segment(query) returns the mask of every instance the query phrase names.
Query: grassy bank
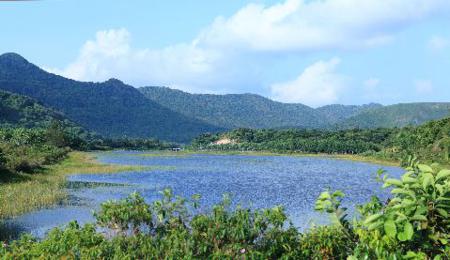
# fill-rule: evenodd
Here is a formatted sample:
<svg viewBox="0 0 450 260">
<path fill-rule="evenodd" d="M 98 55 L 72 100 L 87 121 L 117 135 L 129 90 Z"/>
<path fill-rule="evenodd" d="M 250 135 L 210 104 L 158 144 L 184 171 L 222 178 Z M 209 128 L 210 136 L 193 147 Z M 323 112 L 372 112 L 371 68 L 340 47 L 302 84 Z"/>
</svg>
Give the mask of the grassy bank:
<svg viewBox="0 0 450 260">
<path fill-rule="evenodd" d="M 67 194 L 65 190 L 66 176 L 72 174 L 114 173 L 128 171 L 136 171 L 148 169 L 149 167 L 134 166 L 103 164 L 96 161 L 94 154 L 81 152 L 71 152 L 66 159 L 55 165 L 45 167 L 34 174 L 17 174 L 12 178 L 0 181 L 0 219 L 12 217 L 40 208 L 47 207 L 62 201 L 66 198 Z"/>
</svg>

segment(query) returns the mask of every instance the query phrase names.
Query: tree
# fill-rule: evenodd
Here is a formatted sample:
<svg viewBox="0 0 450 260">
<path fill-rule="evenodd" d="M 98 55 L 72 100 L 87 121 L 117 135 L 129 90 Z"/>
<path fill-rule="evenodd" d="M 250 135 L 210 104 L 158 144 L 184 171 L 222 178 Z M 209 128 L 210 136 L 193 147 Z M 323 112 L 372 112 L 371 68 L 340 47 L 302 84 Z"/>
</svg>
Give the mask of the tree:
<svg viewBox="0 0 450 260">
<path fill-rule="evenodd" d="M 60 121 L 54 120 L 53 120 L 50 125 L 47 129 L 46 134 L 48 142 L 58 147 L 64 147 L 68 145 L 67 142 L 66 133 L 63 125 Z"/>
<path fill-rule="evenodd" d="M 0 169 L 3 169 L 5 167 L 6 159 L 3 152 L 1 148 L 0 149 Z"/>
<path fill-rule="evenodd" d="M 446 126 L 442 131 L 442 137 L 438 140 L 437 141 L 434 146 L 436 151 L 438 149 L 442 150 L 443 160 L 446 162 L 450 161 L 449 160 L 450 140 L 449 131 L 450 133 L 450 127 L 448 126 Z"/>
</svg>

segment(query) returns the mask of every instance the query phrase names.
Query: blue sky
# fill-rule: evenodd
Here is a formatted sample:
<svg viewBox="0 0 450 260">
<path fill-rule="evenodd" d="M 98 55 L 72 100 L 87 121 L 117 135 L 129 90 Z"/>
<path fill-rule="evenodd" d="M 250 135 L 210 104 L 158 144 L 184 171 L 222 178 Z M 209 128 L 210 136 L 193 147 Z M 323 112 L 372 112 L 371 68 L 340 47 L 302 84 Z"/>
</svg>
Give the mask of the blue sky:
<svg viewBox="0 0 450 260">
<path fill-rule="evenodd" d="M 214 1 L 165 1 L 43 0 L 19 2 L 0 2 L 0 29 L 2 33 L 0 52 L 17 52 L 32 62 L 51 72 L 83 81 L 102 81 L 114 77 L 134 86 L 161 85 L 196 93 L 255 93 L 284 102 L 300 102 L 314 107 L 332 103 L 357 104 L 376 102 L 386 104 L 422 101 L 450 101 L 450 0 L 356 0 Z"/>
</svg>

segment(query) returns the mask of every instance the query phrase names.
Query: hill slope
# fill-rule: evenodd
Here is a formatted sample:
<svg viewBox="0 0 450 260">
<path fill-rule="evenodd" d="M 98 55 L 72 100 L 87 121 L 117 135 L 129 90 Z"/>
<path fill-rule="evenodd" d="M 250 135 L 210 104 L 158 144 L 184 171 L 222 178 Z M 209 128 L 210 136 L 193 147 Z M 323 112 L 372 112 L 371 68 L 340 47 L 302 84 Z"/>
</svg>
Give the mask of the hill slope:
<svg viewBox="0 0 450 260">
<path fill-rule="evenodd" d="M 222 95 L 200 94 L 192 94 L 164 87 L 146 87 L 138 89 L 149 99 L 185 115 L 191 117 L 203 120 L 212 124 L 229 128 L 237 128 L 241 127 L 252 128 L 286 128 L 290 127 L 305 128 L 319 128 L 327 126 L 323 121 L 320 114 L 312 108 L 301 104 L 287 104 L 273 101 L 258 95 L 250 94 L 234 94 Z"/>
<path fill-rule="evenodd" d="M 28 97 L 0 90 L 0 127 L 23 127 L 27 128 L 42 127 L 48 127 L 53 120 L 66 122 L 66 124 L 74 124 L 70 122 L 62 114 L 43 106 L 36 101 Z"/>
<path fill-rule="evenodd" d="M 397 127 L 401 127 L 411 125 L 419 125 L 432 120 L 441 119 L 450 115 L 450 103 L 409 103 L 407 104 L 397 104 L 369 110 L 349 118 L 340 123 L 340 128 L 373 128 L 382 127 L 386 128 Z"/>
<path fill-rule="evenodd" d="M 43 104 L 62 112 L 70 119 L 89 129 L 107 136 L 153 137 L 165 140 L 184 142 L 204 132 L 221 130 L 222 129 L 197 120 L 188 118 L 149 100 L 134 88 L 114 79 L 101 83 L 80 82 L 64 78 L 47 72 L 30 63 L 19 55 L 12 53 L 0 55 L 0 89 L 32 97 L 36 99 Z"/>
<path fill-rule="evenodd" d="M 361 105 L 344 105 L 336 104 L 323 106 L 316 109 L 324 118 L 330 124 L 337 124 L 342 122 L 347 119 L 358 115 L 364 112 L 384 107 L 380 104 L 372 103 L 371 104 Z"/>
<path fill-rule="evenodd" d="M 399 127 L 410 125 L 417 125 L 428 121 L 442 118 L 449 115 L 450 103 L 415 103 L 384 106 L 380 104 L 354 105 L 327 105 L 316 109 L 300 104 L 291 104 L 276 102 L 258 95 L 250 94 L 230 94 L 226 95 L 192 94 L 177 90 L 164 87 L 145 87 L 139 89 L 145 96 L 161 105 L 190 117 L 199 119 L 209 123 L 227 128 L 310 128 L 319 129 L 328 128 L 337 129 L 360 128 Z"/>
</svg>

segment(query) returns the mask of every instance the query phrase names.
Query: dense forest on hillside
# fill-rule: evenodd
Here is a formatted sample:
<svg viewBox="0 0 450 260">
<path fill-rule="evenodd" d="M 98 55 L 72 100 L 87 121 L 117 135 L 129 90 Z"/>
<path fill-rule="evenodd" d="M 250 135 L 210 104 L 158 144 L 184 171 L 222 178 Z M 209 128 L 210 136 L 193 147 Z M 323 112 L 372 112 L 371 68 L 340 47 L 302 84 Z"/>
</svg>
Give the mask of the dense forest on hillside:
<svg viewBox="0 0 450 260">
<path fill-rule="evenodd" d="M 425 161 L 441 161 L 448 162 L 450 142 L 450 119 L 441 119 L 443 120 L 432 121 L 417 127 L 365 129 L 360 129 L 333 131 L 307 130 L 271 130 L 237 129 L 223 134 L 204 134 L 195 139 L 192 143 L 193 148 L 197 149 L 218 150 L 243 150 L 310 153 L 347 154 L 359 154 L 375 156 L 385 159 L 393 159 L 406 161 L 409 155 L 415 155 Z"/>
<path fill-rule="evenodd" d="M 351 128 L 373 128 L 374 126 L 379 127 L 388 128 L 420 125 L 431 120 L 435 120 L 450 116 L 450 103 L 412 103 L 410 104 L 399 104 L 367 110 L 354 116 L 342 121 L 339 127 L 348 129 Z"/>
<path fill-rule="evenodd" d="M 112 137 L 124 137 L 155 138 L 165 140 L 183 142 L 189 141 L 195 136 L 207 131 L 218 131 L 222 129 L 197 120 L 188 118 L 178 113 L 164 107 L 148 99 L 133 87 L 125 84 L 118 80 L 113 79 L 103 83 L 80 82 L 68 79 L 49 73 L 30 63 L 17 54 L 9 53 L 0 55 L 0 89 L 31 97 L 37 100 L 43 105 L 64 113 L 66 117 L 89 130 L 94 131 L 102 135 Z"/>
<path fill-rule="evenodd" d="M 189 117 L 194 118 L 219 126 L 227 128 L 263 128 L 278 129 L 282 128 L 313 129 L 329 129 L 327 130 L 362 128 L 367 129 L 401 127 L 412 125 L 419 125 L 431 120 L 441 119 L 450 115 L 450 103 L 415 103 L 384 106 L 379 104 L 355 105 L 328 105 L 314 109 L 302 104 L 292 104 L 276 102 L 258 95 L 250 94 L 232 94 L 224 95 L 202 94 L 193 94 L 165 87 L 145 87 L 139 89 L 146 97 L 159 104 Z"/>
<path fill-rule="evenodd" d="M 27 128 L 42 127 L 47 127 L 55 120 L 63 122 L 68 127 L 76 127 L 76 125 L 61 114 L 40 104 L 35 100 L 24 96 L 0 90 L 0 127 L 23 127 Z"/>
<path fill-rule="evenodd" d="M 192 118 L 196 118 L 212 124 L 230 129 L 242 127 L 251 128 L 284 128 L 288 127 L 311 128 L 320 128 L 326 126 L 326 122 L 322 121 L 318 112 L 307 106 L 300 104 L 287 104 L 276 102 L 258 95 L 250 94 L 236 94 L 222 95 L 200 94 L 190 94 L 182 91 L 161 87 L 145 87 L 139 89 L 144 95 L 153 101 Z"/>
</svg>

